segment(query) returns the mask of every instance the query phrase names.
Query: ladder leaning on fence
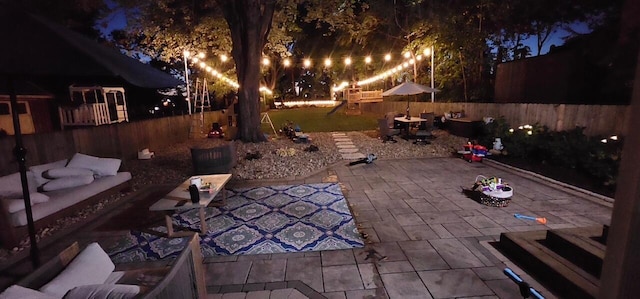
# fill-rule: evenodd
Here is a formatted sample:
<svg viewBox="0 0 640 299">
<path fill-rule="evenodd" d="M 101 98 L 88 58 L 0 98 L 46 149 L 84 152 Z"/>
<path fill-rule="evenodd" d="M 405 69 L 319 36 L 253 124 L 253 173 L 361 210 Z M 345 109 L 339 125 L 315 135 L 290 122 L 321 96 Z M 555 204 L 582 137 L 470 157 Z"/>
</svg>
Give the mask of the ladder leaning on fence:
<svg viewBox="0 0 640 299">
<path fill-rule="evenodd" d="M 189 134 L 189 138 L 194 138 L 197 136 L 202 136 L 204 133 L 204 111 L 211 108 L 209 95 L 206 78 L 204 78 L 201 83 L 200 78 L 196 78 L 196 81 L 193 96 L 193 113 L 191 116 L 191 124 Z"/>
</svg>

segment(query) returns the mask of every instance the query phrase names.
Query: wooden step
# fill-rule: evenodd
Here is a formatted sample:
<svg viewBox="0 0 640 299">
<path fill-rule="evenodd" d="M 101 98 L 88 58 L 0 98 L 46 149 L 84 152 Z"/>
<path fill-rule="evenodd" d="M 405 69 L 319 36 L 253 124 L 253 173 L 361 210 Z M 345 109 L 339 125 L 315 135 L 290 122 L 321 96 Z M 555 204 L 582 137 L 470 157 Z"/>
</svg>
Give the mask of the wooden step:
<svg viewBox="0 0 640 299">
<path fill-rule="evenodd" d="M 504 233 L 500 236 L 499 248 L 513 261 L 519 265 L 526 271 L 548 287 L 562 297 L 571 298 L 595 298 L 599 288 L 599 279 L 587 272 L 574 265 L 572 262 L 543 245 L 547 232 L 543 231 L 539 231 Z"/>
<path fill-rule="evenodd" d="M 577 228 L 575 229 L 548 230 L 544 244 L 556 253 L 570 261 L 577 266 L 594 276 L 600 278 L 606 246 L 594 239 L 602 236 L 602 227 Z"/>
</svg>

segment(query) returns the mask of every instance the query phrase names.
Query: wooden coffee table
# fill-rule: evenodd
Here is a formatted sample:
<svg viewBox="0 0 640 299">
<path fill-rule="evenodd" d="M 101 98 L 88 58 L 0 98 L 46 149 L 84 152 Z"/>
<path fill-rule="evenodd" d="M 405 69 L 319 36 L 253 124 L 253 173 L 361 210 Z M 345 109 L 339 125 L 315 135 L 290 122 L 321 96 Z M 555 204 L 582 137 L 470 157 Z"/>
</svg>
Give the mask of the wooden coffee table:
<svg viewBox="0 0 640 299">
<path fill-rule="evenodd" d="M 232 174 L 217 174 L 213 175 L 200 175 L 203 186 L 210 182 L 211 186 L 208 190 L 201 189 L 200 193 L 200 201 L 196 203 L 192 203 L 188 189 L 191 178 L 188 179 L 152 205 L 149 209 L 151 211 L 164 211 L 168 237 L 181 237 L 191 234 L 187 232 L 174 232 L 173 226 L 172 215 L 176 212 L 192 209 L 199 209 L 199 214 L 201 226 L 201 233 L 207 233 L 207 225 L 205 219 L 204 208 L 210 205 L 217 206 L 222 206 L 226 204 L 226 191 L 224 188 L 225 184 L 230 180 Z M 220 191 L 222 191 L 222 199 L 218 201 L 213 200 Z"/>
</svg>

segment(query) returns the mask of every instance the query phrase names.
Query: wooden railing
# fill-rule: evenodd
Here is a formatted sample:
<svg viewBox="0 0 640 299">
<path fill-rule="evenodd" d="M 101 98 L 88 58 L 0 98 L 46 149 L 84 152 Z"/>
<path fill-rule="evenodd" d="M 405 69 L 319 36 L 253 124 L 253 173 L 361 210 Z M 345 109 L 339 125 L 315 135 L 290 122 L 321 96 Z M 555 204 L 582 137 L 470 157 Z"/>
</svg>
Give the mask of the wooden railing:
<svg viewBox="0 0 640 299">
<path fill-rule="evenodd" d="M 59 110 L 61 123 L 61 127 L 70 126 L 97 126 L 112 123 L 107 104 L 103 103 L 98 103 L 94 104 L 84 104 L 74 108 L 60 107 Z"/>
<path fill-rule="evenodd" d="M 360 102 L 378 102 L 382 101 L 382 90 L 375 90 L 373 91 L 361 91 L 360 94 Z"/>
<path fill-rule="evenodd" d="M 349 93 L 348 96 L 348 101 L 357 103 L 360 102 L 378 102 L 382 101 L 382 90 L 376 90 L 372 91 L 364 91 Z"/>
</svg>

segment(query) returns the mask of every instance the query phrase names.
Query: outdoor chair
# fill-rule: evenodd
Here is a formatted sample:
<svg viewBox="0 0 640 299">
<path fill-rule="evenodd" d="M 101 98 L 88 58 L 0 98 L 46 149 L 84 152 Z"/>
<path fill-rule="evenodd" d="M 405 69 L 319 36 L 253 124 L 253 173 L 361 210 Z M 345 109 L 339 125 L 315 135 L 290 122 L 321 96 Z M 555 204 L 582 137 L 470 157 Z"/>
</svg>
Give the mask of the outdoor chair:
<svg viewBox="0 0 640 299">
<path fill-rule="evenodd" d="M 380 132 L 380 138 L 382 139 L 383 143 L 388 142 L 396 143 L 397 141 L 392 136 L 397 135 L 401 134 L 399 129 L 390 128 L 388 124 L 387 119 L 378 119 L 379 128 Z"/>
<path fill-rule="evenodd" d="M 422 121 L 419 125 L 417 130 L 415 134 L 416 138 L 413 144 L 428 144 L 430 143 L 427 139 L 433 138 L 433 134 L 432 134 L 434 118 L 434 113 L 421 113 L 419 118 L 426 119 L 426 121 Z"/>
</svg>

